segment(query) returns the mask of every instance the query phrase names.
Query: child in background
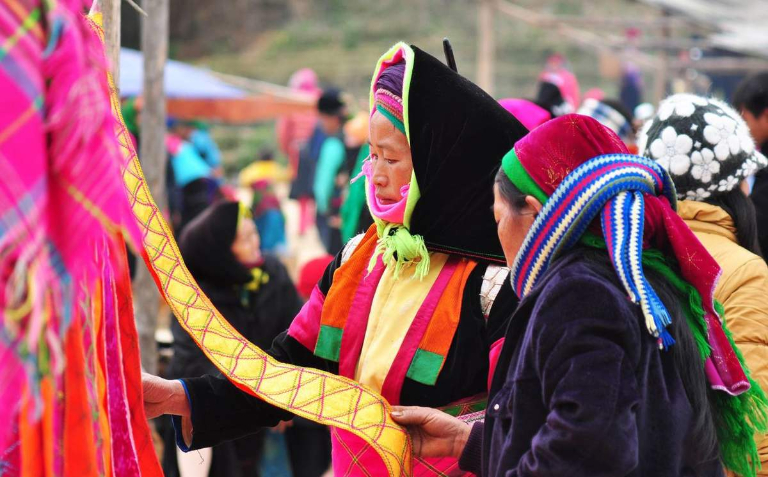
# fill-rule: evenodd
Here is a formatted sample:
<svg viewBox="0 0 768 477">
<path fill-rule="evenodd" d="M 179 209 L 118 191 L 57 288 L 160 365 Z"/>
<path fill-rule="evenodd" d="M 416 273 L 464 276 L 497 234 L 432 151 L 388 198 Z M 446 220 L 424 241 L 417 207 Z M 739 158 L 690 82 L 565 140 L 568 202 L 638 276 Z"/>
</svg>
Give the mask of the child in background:
<svg viewBox="0 0 768 477">
<path fill-rule="evenodd" d="M 287 242 L 285 228 L 285 218 L 282 211 L 280 202 L 274 190 L 275 182 L 288 178 L 284 168 L 274 160 L 274 152 L 270 149 L 263 149 L 259 155 L 258 160 L 241 171 L 240 180 L 241 185 L 250 188 L 253 194 L 251 209 L 254 221 L 261 239 L 261 252 L 283 255 L 287 252 Z"/>
</svg>

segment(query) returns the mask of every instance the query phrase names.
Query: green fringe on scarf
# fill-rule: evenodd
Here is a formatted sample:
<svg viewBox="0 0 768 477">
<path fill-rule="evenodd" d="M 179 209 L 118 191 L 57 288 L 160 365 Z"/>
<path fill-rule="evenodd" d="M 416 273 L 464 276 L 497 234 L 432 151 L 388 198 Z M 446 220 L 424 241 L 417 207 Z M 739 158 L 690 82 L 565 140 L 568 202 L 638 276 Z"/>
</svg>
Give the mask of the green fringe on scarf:
<svg viewBox="0 0 768 477">
<path fill-rule="evenodd" d="M 761 466 L 755 440 L 757 434 L 764 435 L 768 429 L 768 399 L 758 383 L 751 376 L 742 354 L 734 342 L 732 335 L 726 325 L 723 305 L 716 301 L 715 306 L 717 312 L 723 319 L 723 329 L 750 383 L 750 389 L 741 395 L 734 397 L 722 392 L 709 391 L 715 406 L 715 422 L 722 461 L 726 467 L 740 475 L 754 477 Z M 693 286 L 681 278 L 672 270 L 663 254 L 656 250 L 649 250 L 643 253 L 643 264 L 661 274 L 681 293 L 688 297 L 688 301 L 681 304 L 703 360 L 707 358 L 711 352 L 707 339 L 702 298 Z"/>
<path fill-rule="evenodd" d="M 422 280 L 428 274 L 430 266 L 430 259 L 428 250 L 422 237 L 418 235 L 411 235 L 407 228 L 400 224 L 390 223 L 376 220 L 377 234 L 379 238 L 373 255 L 369 263 L 368 272 L 372 271 L 376 263 L 378 256 L 382 256 L 383 263 L 388 267 L 394 261 L 394 278 L 398 279 L 402 270 L 407 264 L 415 263 L 415 270 L 412 278 Z"/>
<path fill-rule="evenodd" d="M 744 477 L 754 477 L 761 466 L 755 436 L 765 435 L 768 430 L 768 399 L 760 386 L 752 377 L 741 352 L 735 344 L 732 335 L 726 326 L 724 309 L 721 303 L 715 300 L 715 309 L 722 319 L 724 331 L 750 383 L 750 388 L 747 392 L 735 397 L 722 392 L 710 390 L 710 401 L 714 406 L 714 416 L 721 460 L 726 468 Z M 650 249 L 644 251 L 642 259 L 643 265 L 659 273 L 680 292 L 689 299 L 681 305 L 692 333 L 703 363 L 712 353 L 707 338 L 707 330 L 701 296 L 695 288 L 676 273 L 670 264 L 670 259 L 658 250 Z M 581 239 L 582 244 L 601 249 L 606 249 L 604 240 L 587 232 Z"/>
</svg>

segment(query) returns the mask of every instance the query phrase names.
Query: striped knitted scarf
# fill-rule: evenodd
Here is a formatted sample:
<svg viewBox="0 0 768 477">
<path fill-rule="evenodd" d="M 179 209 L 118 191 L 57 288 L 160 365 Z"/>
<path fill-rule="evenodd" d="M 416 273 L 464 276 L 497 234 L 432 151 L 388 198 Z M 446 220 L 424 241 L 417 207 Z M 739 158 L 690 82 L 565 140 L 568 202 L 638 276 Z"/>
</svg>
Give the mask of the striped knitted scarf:
<svg viewBox="0 0 768 477">
<path fill-rule="evenodd" d="M 759 459 L 753 435 L 765 433 L 768 422 L 765 395 L 751 377 L 743 359 L 721 319 L 723 311 L 712 295 L 721 269 L 675 211 L 675 189 L 668 174 L 652 160 L 624 153 L 626 149 L 614 134 L 590 117 L 572 115 L 555 119 L 541 126 L 515 145 L 502 161 L 502 168 L 509 179 L 523 194 L 534 196 L 544 204 L 531 227 L 511 268 L 512 286 L 521 298 L 529 294 L 557 256 L 579 243 L 607 249 L 613 267 L 630 299 L 641 308 L 649 333 L 657 339 L 660 348 L 667 348 L 675 342 L 668 330 L 671 323 L 670 314 L 645 277 L 644 265 L 659 272 L 687 298 L 689 303 L 681 303 L 687 322 L 696 342 L 710 387 L 720 392 L 713 395 L 715 418 L 722 460 L 726 466 L 742 475 L 754 475 Z M 679 276 L 666 262 L 679 266 Z"/>
<path fill-rule="evenodd" d="M 650 334 L 659 339 L 660 347 L 666 348 L 675 342 L 667 329 L 671 323 L 667 310 L 645 277 L 640 260 L 644 242 L 645 194 L 655 195 L 662 194 L 674 205 L 675 201 L 674 187 L 664 170 L 652 161 L 640 157 L 623 154 L 600 156 L 583 164 L 569 174 L 546 203 L 526 238 L 512 268 L 512 285 L 520 297 L 528 294 L 556 256 L 577 244 L 599 213 L 611 262 L 631 300 L 640 305 Z M 510 158 L 505 163 L 509 169 Z"/>
</svg>

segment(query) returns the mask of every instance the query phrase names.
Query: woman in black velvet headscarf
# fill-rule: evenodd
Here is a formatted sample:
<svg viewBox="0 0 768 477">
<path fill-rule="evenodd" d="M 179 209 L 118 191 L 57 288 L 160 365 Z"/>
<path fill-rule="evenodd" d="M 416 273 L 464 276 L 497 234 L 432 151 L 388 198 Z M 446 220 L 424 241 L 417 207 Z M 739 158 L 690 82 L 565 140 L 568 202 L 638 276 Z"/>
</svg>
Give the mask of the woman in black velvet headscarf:
<svg viewBox="0 0 768 477">
<path fill-rule="evenodd" d="M 433 57 L 415 47 L 400 43 L 381 58 L 374 73 L 371 92 L 370 158 L 363 167 L 369 208 L 376 222 L 365 234 L 354 238 L 339 253 L 286 333 L 279 335 L 268 352 L 278 360 L 344 375 L 380 392 L 389 402 L 437 407 L 455 406 L 457 415 L 483 409 L 489 371 L 491 345 L 501 337 L 517 301 L 506 278 L 503 252 L 495 234 L 491 192 L 495 173 L 502 156 L 528 131 L 489 95 Z M 225 379 L 208 377 L 183 379 L 190 398 L 187 402 L 179 385 L 154 380 L 145 382 L 145 403 L 149 416 L 165 412 L 182 414 L 184 447 L 194 449 L 241 436 L 292 416 L 241 391 Z M 355 436 L 333 428 L 333 464 L 336 475 L 381 475 L 383 464 L 374 452 L 365 452 L 365 443 Z M 428 465 L 446 471 L 456 463 L 445 461 Z M 172 397 L 156 401 L 159 388 Z"/>
</svg>

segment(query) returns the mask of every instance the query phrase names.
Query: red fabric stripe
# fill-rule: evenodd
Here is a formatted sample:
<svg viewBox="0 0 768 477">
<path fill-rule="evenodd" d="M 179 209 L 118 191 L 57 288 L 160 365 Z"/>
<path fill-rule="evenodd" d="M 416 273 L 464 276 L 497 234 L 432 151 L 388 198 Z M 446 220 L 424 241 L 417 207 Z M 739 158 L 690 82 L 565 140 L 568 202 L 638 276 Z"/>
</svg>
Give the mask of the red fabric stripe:
<svg viewBox="0 0 768 477">
<path fill-rule="evenodd" d="M 339 360 L 339 374 L 353 380 L 363 344 L 373 299 L 384 272 L 385 268 L 379 255 L 375 268 L 361 282 L 356 291 L 343 332 Z"/>
</svg>

